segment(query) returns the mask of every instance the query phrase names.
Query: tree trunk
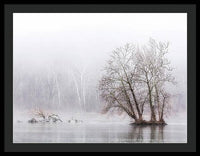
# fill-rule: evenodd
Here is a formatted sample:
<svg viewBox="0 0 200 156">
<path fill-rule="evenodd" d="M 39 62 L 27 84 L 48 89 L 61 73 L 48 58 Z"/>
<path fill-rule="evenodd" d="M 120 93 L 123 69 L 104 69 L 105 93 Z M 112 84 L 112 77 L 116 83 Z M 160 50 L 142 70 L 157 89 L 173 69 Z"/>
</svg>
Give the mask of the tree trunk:
<svg viewBox="0 0 200 156">
<path fill-rule="evenodd" d="M 159 95 L 158 90 L 156 85 L 155 87 L 156 95 L 157 105 L 158 109 L 157 107 L 158 111 L 159 122 L 161 119 L 160 105 Z"/>
<path fill-rule="evenodd" d="M 128 76 L 126 72 L 126 70 L 125 70 L 123 65 L 121 65 L 126 76 L 126 77 L 128 84 L 129 88 L 131 91 L 131 93 L 133 97 L 136 107 L 136 108 L 138 115 L 139 118 L 142 122 L 143 118 L 142 120 L 142 114 L 139 108 L 139 107 L 135 94 L 130 82 Z"/>
<path fill-rule="evenodd" d="M 149 101 L 151 112 L 151 121 L 155 122 L 156 120 L 155 112 L 154 107 L 152 101 L 152 97 L 151 90 L 149 85 L 148 83 L 149 95 Z"/>
<path fill-rule="evenodd" d="M 161 112 L 161 116 L 159 121 L 164 122 L 163 116 L 164 112 L 165 102 L 165 98 L 164 96 L 163 103 Z"/>
</svg>

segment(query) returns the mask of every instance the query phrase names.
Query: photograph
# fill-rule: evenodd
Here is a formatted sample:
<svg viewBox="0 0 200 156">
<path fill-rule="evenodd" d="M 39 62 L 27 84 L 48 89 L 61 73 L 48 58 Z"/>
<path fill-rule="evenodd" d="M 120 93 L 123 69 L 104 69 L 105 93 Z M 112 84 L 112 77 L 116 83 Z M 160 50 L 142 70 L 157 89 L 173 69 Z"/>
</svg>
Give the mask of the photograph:
<svg viewBox="0 0 200 156">
<path fill-rule="evenodd" d="M 13 12 L 13 27 L 13 100 L 12 107 L 13 143 L 71 143 L 76 144 L 80 143 L 125 144 L 139 144 L 188 143 L 188 117 L 187 60 L 188 44 L 187 35 L 187 12 L 179 13 L 91 13 L 49 13 Z"/>
</svg>

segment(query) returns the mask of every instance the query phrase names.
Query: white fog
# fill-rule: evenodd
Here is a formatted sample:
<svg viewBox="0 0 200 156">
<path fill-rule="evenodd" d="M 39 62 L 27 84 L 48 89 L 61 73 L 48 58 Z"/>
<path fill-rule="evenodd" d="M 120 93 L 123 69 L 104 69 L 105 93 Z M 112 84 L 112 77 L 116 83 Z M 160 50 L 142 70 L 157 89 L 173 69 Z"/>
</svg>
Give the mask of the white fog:
<svg viewBox="0 0 200 156">
<path fill-rule="evenodd" d="M 134 142 L 187 142 L 187 46 L 187 13 L 13 13 L 13 108 L 14 142 L 86 142 L 121 143 Z M 104 72 L 103 70 L 113 51 L 117 48 L 122 47 L 128 43 L 140 46 L 148 43 L 150 38 L 152 38 L 157 41 L 165 42 L 169 41 L 169 47 L 167 57 L 173 69 L 173 75 L 177 83 L 174 85 L 167 85 L 166 90 L 172 95 L 171 99 L 172 107 L 171 111 L 166 117 L 167 124 L 165 129 L 146 127 L 141 130 L 141 127 L 136 127 L 132 129 L 129 124 L 133 120 L 123 112 L 121 116 L 119 113 L 102 113 L 105 101 L 101 99 L 99 88 L 99 82 Z M 44 123 L 31 124 L 26 121 L 33 118 L 32 113 L 33 109 L 38 109 L 48 113 L 52 112 L 58 114 L 63 122 L 55 125 Z M 73 125 L 69 124 L 69 121 L 75 119 L 82 122 Z M 135 135 L 142 132 L 143 138 L 138 141 Z M 156 136 L 153 138 L 149 138 L 148 133 L 154 133 L 161 136 Z M 30 140 L 30 135 L 34 135 Z M 52 137 L 49 137 L 49 131 Z M 40 136 L 43 136 L 41 140 Z"/>
</svg>

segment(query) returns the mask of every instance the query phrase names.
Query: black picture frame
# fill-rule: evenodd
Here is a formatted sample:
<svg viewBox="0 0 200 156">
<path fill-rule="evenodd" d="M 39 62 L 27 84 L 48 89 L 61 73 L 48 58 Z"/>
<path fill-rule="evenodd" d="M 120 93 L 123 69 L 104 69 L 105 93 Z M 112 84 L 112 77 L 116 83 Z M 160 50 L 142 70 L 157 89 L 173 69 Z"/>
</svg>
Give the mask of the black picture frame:
<svg viewBox="0 0 200 156">
<path fill-rule="evenodd" d="M 7 152 L 73 152 L 195 152 L 196 150 L 196 4 L 126 4 L 8 4 L 5 3 L 4 6 L 4 151 Z M 187 61 L 187 74 L 188 99 L 187 103 L 188 113 L 187 117 L 188 117 L 187 123 L 188 129 L 188 134 L 187 143 L 180 143 L 148 144 L 137 144 L 133 143 L 129 144 L 91 144 L 87 143 L 81 144 L 58 143 L 54 144 L 50 143 L 46 144 L 32 143 L 27 144 L 23 143 L 13 143 L 13 123 L 12 119 L 13 115 L 13 101 L 12 103 L 13 95 L 12 89 L 13 81 L 13 13 L 79 13 L 142 13 L 187 13 L 187 52 L 188 56 Z"/>
</svg>

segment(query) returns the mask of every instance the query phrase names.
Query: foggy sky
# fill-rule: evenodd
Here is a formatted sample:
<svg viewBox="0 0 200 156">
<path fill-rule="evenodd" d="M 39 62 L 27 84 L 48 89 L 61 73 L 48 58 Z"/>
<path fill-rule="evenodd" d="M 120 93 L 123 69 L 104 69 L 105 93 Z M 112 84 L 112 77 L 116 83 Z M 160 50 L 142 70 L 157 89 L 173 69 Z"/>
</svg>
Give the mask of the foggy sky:
<svg viewBox="0 0 200 156">
<path fill-rule="evenodd" d="M 14 34 L 13 41 L 14 71 L 16 66 L 27 71 L 42 70 L 49 66 L 54 66 L 59 68 L 60 65 L 67 66 L 76 66 L 76 68 L 81 69 L 86 68 L 86 72 L 92 77 L 97 77 L 111 53 L 116 48 L 122 46 L 127 43 L 143 44 L 147 43 L 150 37 L 151 37 L 158 41 L 170 41 L 169 52 L 169 59 L 175 69 L 174 72 L 178 85 L 171 89 L 186 95 L 187 89 L 186 83 L 187 81 L 187 13 L 13 13 L 13 30 Z M 97 83 L 96 79 L 93 83 Z"/>
</svg>

